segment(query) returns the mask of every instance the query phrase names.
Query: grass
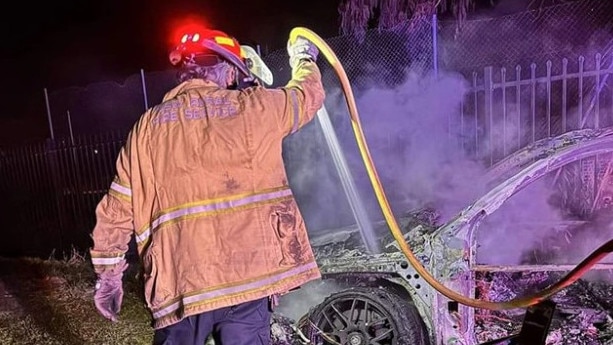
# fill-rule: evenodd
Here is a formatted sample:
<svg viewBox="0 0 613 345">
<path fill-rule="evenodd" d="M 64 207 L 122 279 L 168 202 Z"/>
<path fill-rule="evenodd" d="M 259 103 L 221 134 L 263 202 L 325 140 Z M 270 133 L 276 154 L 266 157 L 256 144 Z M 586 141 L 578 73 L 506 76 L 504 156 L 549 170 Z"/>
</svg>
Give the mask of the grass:
<svg viewBox="0 0 613 345">
<path fill-rule="evenodd" d="M 20 258 L 16 259 L 0 258 L 0 345 L 148 345 L 152 343 L 153 331 L 150 325 L 151 320 L 141 295 L 142 283 L 137 279 L 138 265 L 131 265 L 124 276 L 124 299 L 118 322 L 112 323 L 99 315 L 94 305 L 93 299 L 95 276 L 89 260 L 78 253 L 73 253 L 69 258 L 62 260 L 52 259 Z M 598 293 L 597 300 L 604 301 L 603 311 L 611 312 L 611 298 L 613 291 L 610 284 L 589 285 L 590 291 Z M 593 343 L 613 345 L 613 327 L 608 317 L 608 322 L 595 338 L 601 338 L 600 342 Z M 563 337 L 573 337 L 569 330 L 582 330 L 586 329 L 575 324 L 565 323 L 563 328 L 557 328 Z M 581 290 L 574 294 L 572 289 L 579 289 L 582 285 L 576 284 L 568 288 L 567 294 L 586 297 L 586 293 Z M 487 330 L 492 331 L 496 329 L 490 322 Z M 273 342 L 279 344 L 286 342 Z"/>
<path fill-rule="evenodd" d="M 4 295 L 0 295 L 0 345 L 82 345 L 86 344 L 107 345 L 130 345 L 151 344 L 153 333 L 150 323 L 150 316 L 144 306 L 140 291 L 141 287 L 136 276 L 137 268 L 131 267 L 124 276 L 124 300 L 118 322 L 112 323 L 98 314 L 93 302 L 95 275 L 88 260 L 75 253 L 67 260 L 25 258 L 15 259 L 0 259 L 0 278 Z"/>
</svg>

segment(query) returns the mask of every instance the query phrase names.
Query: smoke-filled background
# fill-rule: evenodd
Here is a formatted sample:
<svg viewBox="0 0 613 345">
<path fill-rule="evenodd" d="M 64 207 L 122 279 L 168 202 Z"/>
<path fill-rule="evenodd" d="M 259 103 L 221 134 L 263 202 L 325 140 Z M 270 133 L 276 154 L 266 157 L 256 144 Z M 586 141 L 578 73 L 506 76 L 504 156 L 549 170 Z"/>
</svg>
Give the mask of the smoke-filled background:
<svg viewBox="0 0 613 345">
<path fill-rule="evenodd" d="M 444 218 L 453 215 L 475 198 L 482 188 L 476 180 L 483 173 L 480 164 L 468 158 L 461 148 L 449 137 L 455 135 L 448 126 L 449 116 L 458 114 L 460 105 L 466 91 L 466 82 L 462 76 L 454 73 L 442 73 L 437 77 L 406 71 L 406 81 L 392 89 L 373 87 L 356 94 L 356 101 L 364 134 L 377 171 L 393 208 L 398 214 L 427 206 L 436 208 Z M 289 139 L 285 148 L 291 183 L 301 200 L 300 204 L 314 236 L 318 231 L 355 223 L 339 181 L 339 175 L 330 157 L 320 121 L 316 119 L 314 123 Z M 370 217 L 374 220 L 382 220 L 381 215 L 357 145 L 347 109 L 342 95 L 338 89 L 327 88 L 326 106 L 345 157 Z"/>
<path fill-rule="evenodd" d="M 446 66 L 435 75 L 422 65 L 412 49 L 422 32 L 417 29 L 405 36 L 400 55 L 411 57 L 402 72 L 393 65 L 378 64 L 376 57 L 387 56 L 386 41 L 394 38 L 378 36 L 370 42 L 368 36 L 359 48 L 361 53 L 375 58 L 340 59 L 347 65 L 353 83 L 365 135 L 386 193 L 396 216 L 426 206 L 435 208 L 440 214 L 442 224 L 494 186 L 483 186 L 480 180 L 492 157 L 500 159 L 535 140 L 560 134 L 571 129 L 611 125 L 610 84 L 606 79 L 583 81 L 591 85 L 580 89 L 575 81 L 570 81 L 564 94 L 560 83 L 537 83 L 534 89 L 522 86 L 517 104 L 514 93 L 506 92 L 506 100 L 501 98 L 501 92 L 494 93 L 492 124 L 479 123 L 473 132 L 464 130 L 474 118 L 466 115 L 467 109 L 480 113 L 483 109 L 471 109 L 465 105 L 472 101 L 471 84 L 476 83 L 465 70 L 471 65 L 477 70 L 487 64 L 494 67 L 494 82 L 501 83 L 501 67 L 506 67 L 506 80 L 523 79 L 546 75 L 545 67 L 550 65 L 552 75 L 561 74 L 562 59 L 568 59 L 568 72 L 593 69 L 598 54 L 602 68 L 610 65 L 610 44 L 613 40 L 611 19 L 598 11 L 603 10 L 585 3 L 587 7 L 557 6 L 549 11 L 528 13 L 525 17 L 507 16 L 496 19 L 487 19 L 492 13 L 483 14 L 483 19 L 468 24 L 457 40 L 443 39 L 438 42 Z M 574 176 L 565 185 L 548 175 L 521 191 L 485 220 L 477 232 L 479 263 L 502 264 L 537 263 L 541 264 L 576 263 L 613 235 L 607 221 L 594 210 L 586 211 L 580 204 L 597 203 L 586 195 L 568 191 L 582 188 L 580 165 L 560 169 Z M 297 190 L 300 203 L 314 236 L 323 231 L 355 222 L 328 152 L 318 121 L 288 141 L 286 152 L 291 181 Z M 372 221 L 382 219 L 358 152 L 342 95 L 328 73 L 326 105 L 362 198 Z M 594 98 L 597 92 L 600 98 L 599 123 L 595 119 Z M 595 164 L 600 166 L 609 158 L 600 156 Z M 362 66 L 359 76 L 354 75 L 354 65 Z M 480 141 L 478 147 L 470 147 L 477 135 Z M 378 54 L 371 53 L 372 44 L 382 51 Z M 482 94 L 477 94 L 478 102 L 484 102 Z M 399 77 L 390 82 L 391 74 Z M 547 112 L 551 122 L 545 122 Z"/>
<path fill-rule="evenodd" d="M 484 170 L 480 164 L 466 156 L 460 146 L 454 144 L 450 137 L 455 135 L 448 126 L 449 116 L 459 113 L 459 108 L 467 89 L 466 80 L 458 73 L 444 72 L 437 75 L 407 69 L 405 81 L 393 88 L 372 87 L 356 93 L 356 101 L 365 137 L 378 174 L 394 213 L 398 216 L 408 211 L 428 207 L 437 209 L 446 220 L 458 212 L 480 194 L 482 187 L 478 181 Z M 285 148 L 291 185 L 294 190 L 308 226 L 310 235 L 316 237 L 332 231 L 340 227 L 356 223 L 339 180 L 339 175 L 330 157 L 320 121 L 316 120 L 302 131 L 289 138 Z M 383 219 L 356 143 L 345 101 L 339 89 L 328 87 L 326 106 L 345 157 L 371 222 Z M 295 319 L 301 316 L 325 297 L 340 288 L 329 282 L 314 282 L 282 298 L 279 312 Z"/>
<path fill-rule="evenodd" d="M 459 110 L 467 89 L 467 81 L 460 74 L 442 71 L 436 78 L 431 74 L 422 75 L 408 71 L 406 81 L 393 89 L 372 88 L 357 94 L 357 103 L 367 143 L 387 196 L 396 215 L 426 207 L 433 208 L 441 215 L 440 222 L 444 223 L 488 191 L 481 180 L 487 168 L 481 161 L 469 156 L 458 143 L 459 134 L 448 126 L 450 117 L 459 116 Z M 499 209 L 487 218 L 477 232 L 480 263 L 501 264 L 518 264 L 527 258 L 525 253 L 544 245 L 543 241 L 554 231 L 558 233 L 574 224 L 563 222 L 578 219 L 555 200 L 556 186 L 552 185 L 550 176 L 545 176 L 514 195 Z M 319 121 L 314 123 L 290 139 L 285 153 L 289 159 L 290 182 L 295 190 L 312 235 L 316 236 L 325 231 L 355 223 L 339 180 L 339 175 L 331 161 Z M 341 142 L 342 149 L 372 221 L 382 218 L 353 135 L 347 110 L 339 90 L 328 90 L 327 109 L 335 125 L 334 129 Z M 601 226 L 593 244 L 586 243 L 583 251 L 574 246 L 574 259 L 583 258 L 610 234 L 610 230 Z M 494 138 L 501 139 L 500 124 L 493 129 L 497 132 Z M 560 257 L 557 262 L 569 262 L 568 258 Z M 514 133 L 514 128 L 508 124 L 505 129 Z"/>
</svg>

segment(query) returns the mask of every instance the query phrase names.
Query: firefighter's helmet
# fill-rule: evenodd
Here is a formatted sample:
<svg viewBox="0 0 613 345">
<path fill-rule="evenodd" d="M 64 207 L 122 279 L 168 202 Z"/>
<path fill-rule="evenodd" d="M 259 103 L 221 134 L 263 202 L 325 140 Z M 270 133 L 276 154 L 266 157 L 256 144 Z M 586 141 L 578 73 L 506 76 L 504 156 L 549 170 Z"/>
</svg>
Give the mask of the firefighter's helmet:
<svg viewBox="0 0 613 345">
<path fill-rule="evenodd" d="M 238 41 L 234 38 L 219 30 L 205 29 L 201 30 L 186 32 L 182 35 L 178 44 L 169 54 L 169 60 L 173 65 L 188 64 L 196 64 L 205 66 L 219 63 L 223 59 L 235 64 L 238 62 L 245 64 L 245 56 Z"/>
</svg>

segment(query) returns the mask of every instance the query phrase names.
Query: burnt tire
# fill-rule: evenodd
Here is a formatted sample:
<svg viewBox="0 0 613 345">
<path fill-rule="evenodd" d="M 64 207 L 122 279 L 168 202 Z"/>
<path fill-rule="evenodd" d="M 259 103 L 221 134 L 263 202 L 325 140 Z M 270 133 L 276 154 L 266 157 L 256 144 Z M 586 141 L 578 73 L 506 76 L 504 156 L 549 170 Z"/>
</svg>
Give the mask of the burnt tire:
<svg viewBox="0 0 613 345">
<path fill-rule="evenodd" d="M 307 336 L 314 345 L 340 344 L 345 345 L 429 345 L 430 341 L 426 327 L 416 307 L 409 301 L 400 297 L 392 292 L 378 288 L 356 287 L 331 294 L 318 305 L 311 309 L 307 315 L 300 321 L 303 334 Z"/>
</svg>

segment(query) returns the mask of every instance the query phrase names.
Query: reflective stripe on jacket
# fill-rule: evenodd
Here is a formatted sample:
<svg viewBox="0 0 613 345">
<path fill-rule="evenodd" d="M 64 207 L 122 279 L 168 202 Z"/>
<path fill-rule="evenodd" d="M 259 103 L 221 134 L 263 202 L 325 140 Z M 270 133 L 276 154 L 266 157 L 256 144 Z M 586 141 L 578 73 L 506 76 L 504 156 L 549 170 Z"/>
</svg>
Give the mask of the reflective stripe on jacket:
<svg viewBox="0 0 613 345">
<path fill-rule="evenodd" d="M 243 90 L 227 90 L 200 79 L 184 82 L 166 94 L 162 103 L 148 110 L 135 125 L 117 159 L 117 174 L 108 191 L 96 208 L 97 222 L 93 230 L 92 262 L 97 273 L 102 275 L 123 260 L 131 237 L 135 236 L 144 274 L 145 298 L 154 319 L 154 328 L 161 328 L 177 322 L 186 316 L 286 292 L 320 276 L 308 238 L 305 224 L 288 184 L 282 157 L 282 140 L 312 120 L 325 98 L 320 72 L 314 62 L 304 61 L 292 73 L 292 79 L 284 88 L 270 89 L 255 87 Z"/>
</svg>

